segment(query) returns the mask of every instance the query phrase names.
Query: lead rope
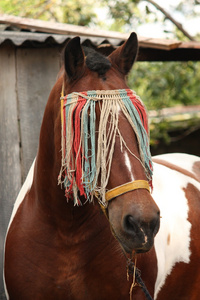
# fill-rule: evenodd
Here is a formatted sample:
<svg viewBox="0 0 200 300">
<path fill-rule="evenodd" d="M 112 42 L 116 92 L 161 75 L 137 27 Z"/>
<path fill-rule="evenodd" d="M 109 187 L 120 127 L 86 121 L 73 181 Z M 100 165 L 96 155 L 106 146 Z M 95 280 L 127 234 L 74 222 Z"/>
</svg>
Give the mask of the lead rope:
<svg viewBox="0 0 200 300">
<path fill-rule="evenodd" d="M 136 265 L 137 259 L 136 254 L 134 254 L 135 260 L 135 262 L 133 262 L 133 258 L 127 258 L 127 279 L 129 282 L 129 276 L 131 275 L 133 276 L 133 280 L 131 285 L 129 295 L 130 293 L 130 300 L 134 299 L 133 298 L 133 288 L 138 285 L 136 282 Z"/>
<path fill-rule="evenodd" d="M 128 259 L 127 264 L 127 276 L 129 281 L 129 275 L 133 275 L 133 281 L 130 290 L 130 300 L 132 300 L 133 293 L 133 289 L 135 286 L 139 286 L 143 291 L 145 295 L 147 300 L 153 300 L 153 299 L 150 294 L 143 281 L 140 274 L 141 274 L 140 270 L 136 267 L 137 258 L 136 255 L 134 255 L 135 259 L 135 264 L 132 259 Z"/>
<path fill-rule="evenodd" d="M 141 288 L 143 291 L 145 295 L 147 300 L 153 300 L 153 299 L 150 294 L 143 281 L 140 275 L 140 272 L 137 268 L 136 273 L 136 279 L 138 284 Z"/>
<path fill-rule="evenodd" d="M 131 274 L 133 276 L 133 280 L 131 285 L 129 293 L 130 295 L 130 300 L 133 300 L 133 289 L 135 286 L 139 286 L 141 288 L 145 295 L 147 300 L 154 300 L 151 296 L 143 281 L 141 277 L 141 272 L 136 266 L 137 259 L 136 254 L 137 253 L 131 253 L 130 259 L 127 255 L 127 254 L 119 240 L 118 240 L 114 230 L 109 220 L 106 208 L 102 204 L 100 200 L 97 195 L 96 195 L 99 204 L 105 216 L 109 223 L 111 230 L 112 233 L 114 237 L 118 242 L 122 250 L 122 252 L 125 257 L 127 261 L 127 266 L 126 264 L 127 272 L 127 281 L 129 281 L 129 278 Z M 133 261 L 134 258 L 134 263 Z"/>
</svg>

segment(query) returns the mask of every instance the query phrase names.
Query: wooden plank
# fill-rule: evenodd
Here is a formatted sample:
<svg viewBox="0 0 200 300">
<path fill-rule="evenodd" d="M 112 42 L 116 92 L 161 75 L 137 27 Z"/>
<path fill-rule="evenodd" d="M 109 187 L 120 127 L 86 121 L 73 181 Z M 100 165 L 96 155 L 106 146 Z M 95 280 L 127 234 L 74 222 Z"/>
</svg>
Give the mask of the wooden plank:
<svg viewBox="0 0 200 300">
<path fill-rule="evenodd" d="M 181 41 L 175 40 L 160 39 L 146 38 L 140 38 L 139 41 L 139 46 L 141 47 L 158 49 L 165 50 L 170 50 L 178 48 L 182 43 Z M 200 46 L 200 43 L 199 44 Z"/>
<path fill-rule="evenodd" d="M 196 131 L 199 127 L 200 129 L 199 123 L 200 125 L 200 105 L 193 105 L 189 106 L 179 106 L 161 109 L 159 112 L 154 110 L 153 111 L 149 111 L 150 129 L 154 130 L 155 126 L 161 122 L 166 122 L 168 127 L 167 131 L 170 132 L 184 129 L 188 131 L 192 129 L 194 127 Z"/>
<path fill-rule="evenodd" d="M 178 105 L 179 106 L 171 107 L 167 107 L 162 109 L 158 111 L 153 110 L 149 111 L 149 116 L 150 118 L 157 117 L 166 117 L 176 115 L 184 115 L 184 114 L 188 115 L 192 118 L 198 115 L 200 116 L 200 105 L 192 105 L 188 106 Z"/>
<path fill-rule="evenodd" d="M 37 153 L 39 138 L 39 134 L 45 106 L 50 92 L 56 80 L 57 74 L 59 70 L 59 63 L 58 48 L 44 48 L 40 49 L 36 48 L 17 49 L 17 84 L 19 104 L 21 140 L 23 151 L 22 155 L 23 171 L 23 179 L 25 178 L 31 165 L 33 160 Z"/>
<path fill-rule="evenodd" d="M 195 41 L 191 42 L 182 42 L 179 48 L 192 49 L 199 49 L 200 51 L 200 42 L 196 42 Z"/>
<path fill-rule="evenodd" d="M 12 210 L 15 199 L 20 189 L 21 183 L 20 154 L 19 142 L 17 110 L 17 100 L 15 86 L 16 79 L 15 60 L 15 49 L 12 47 L 1 47 L 0 50 L 0 122 L 0 170 L 1 177 L 0 182 L 0 253 L 0 291 L 1 299 L 3 299 L 3 282 L 2 273 L 3 267 L 2 262 L 3 248 L 5 235 Z"/>
<path fill-rule="evenodd" d="M 75 35 L 93 37 L 102 37 L 109 38 L 126 39 L 129 35 L 130 34 L 119 33 L 121 32 L 109 31 L 102 30 L 95 28 L 94 29 L 84 26 L 80 26 L 55 22 L 53 22 L 38 20 L 27 18 L 23 18 L 4 14 L 0 16 L 0 23 L 4 24 L 8 24 L 15 25 L 20 28 L 25 29 L 31 29 L 43 32 L 51 33 L 55 33 L 69 35 Z"/>
</svg>

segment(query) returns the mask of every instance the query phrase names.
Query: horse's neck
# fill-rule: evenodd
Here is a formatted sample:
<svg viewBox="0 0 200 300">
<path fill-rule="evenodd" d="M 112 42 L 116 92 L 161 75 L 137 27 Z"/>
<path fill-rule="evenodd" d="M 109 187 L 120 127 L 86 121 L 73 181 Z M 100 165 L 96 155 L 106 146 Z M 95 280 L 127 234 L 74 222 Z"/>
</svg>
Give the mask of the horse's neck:
<svg viewBox="0 0 200 300">
<path fill-rule="evenodd" d="M 97 203 L 85 203 L 86 199 L 83 200 L 83 205 L 79 207 L 75 206 L 73 199 L 66 200 L 64 189 L 59 184 L 58 186 L 57 179 L 58 175 L 57 170 L 54 170 L 52 161 L 49 164 L 48 159 L 43 159 L 41 163 L 40 153 L 38 153 L 38 157 L 36 161 L 36 168 L 35 179 L 36 181 L 34 186 L 35 192 L 36 197 L 35 202 L 42 215 L 43 214 L 49 217 L 44 219 L 54 223 L 56 227 L 60 234 L 64 236 L 68 236 L 69 240 L 71 236 L 73 240 L 76 235 L 79 235 L 80 231 L 80 226 L 83 233 L 84 232 L 90 234 L 95 234 L 95 219 L 99 221 L 99 218 L 104 217 Z"/>
<path fill-rule="evenodd" d="M 51 215 L 51 219 L 54 219 L 56 226 L 61 227 L 58 229 L 67 234 L 67 231 L 78 229 L 80 226 L 85 227 L 84 220 L 92 220 L 99 210 L 96 206 L 87 204 L 80 207 L 74 207 L 73 199 L 70 199 L 67 203 L 64 190 L 58 183 L 58 177 L 61 165 L 61 143 L 59 134 L 61 130 L 59 114 L 60 114 L 60 108 L 59 103 L 51 101 L 54 96 L 53 92 L 51 93 L 45 112 L 41 128 L 39 148 L 36 163 L 34 181 L 34 186 L 37 204 L 43 213 Z M 83 204 L 87 199 L 83 199 Z"/>
<path fill-rule="evenodd" d="M 53 181 L 49 176 L 47 171 L 45 182 L 43 181 L 44 185 L 40 187 L 37 185 L 37 194 L 36 205 L 40 212 L 39 212 L 42 219 L 45 221 L 48 229 L 53 232 L 52 227 L 61 242 L 66 245 L 69 250 L 74 246 L 81 245 L 79 246 L 87 250 L 89 242 L 96 247 L 96 238 L 98 235 L 100 239 L 102 235 L 102 238 L 106 234 L 108 235 L 108 239 L 110 239 L 110 233 L 108 223 L 101 210 L 98 203 L 90 203 L 88 202 L 79 207 L 74 205 L 73 199 L 67 200 L 64 194 L 64 190 Z"/>
<path fill-rule="evenodd" d="M 87 247 L 87 240 L 95 240 L 95 237 L 105 236 L 107 233 L 109 241 L 111 235 L 107 221 L 100 209 L 98 203 L 84 203 L 87 199 L 82 199 L 83 206 L 78 207 L 74 207 L 74 202 L 72 198 L 67 202 L 64 190 L 58 183 L 58 177 L 61 166 L 61 129 L 60 106 L 59 92 L 62 88 L 62 78 L 60 78 L 52 90 L 46 107 L 41 128 L 39 147 L 36 162 L 35 174 L 34 178 L 35 200 L 36 205 L 40 211 L 40 220 L 45 220 L 48 229 L 50 233 L 52 229 L 59 233 L 60 238 L 67 242 L 67 244 L 74 244 L 78 240 L 80 243 L 85 241 L 85 247 Z"/>
</svg>

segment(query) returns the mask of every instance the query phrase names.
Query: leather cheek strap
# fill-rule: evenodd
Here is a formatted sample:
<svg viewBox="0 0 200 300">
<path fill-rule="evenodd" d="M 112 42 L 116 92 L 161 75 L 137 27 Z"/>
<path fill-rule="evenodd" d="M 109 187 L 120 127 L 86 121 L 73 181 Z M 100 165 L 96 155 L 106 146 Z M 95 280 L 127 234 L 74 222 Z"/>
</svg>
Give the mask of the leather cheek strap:
<svg viewBox="0 0 200 300">
<path fill-rule="evenodd" d="M 149 191 L 150 193 L 150 188 L 148 182 L 144 180 L 138 180 L 134 181 L 131 182 L 127 183 L 126 183 L 122 185 L 112 189 L 106 192 L 105 197 L 106 201 L 109 201 L 116 197 L 128 192 L 131 191 L 138 189 L 145 189 Z"/>
</svg>

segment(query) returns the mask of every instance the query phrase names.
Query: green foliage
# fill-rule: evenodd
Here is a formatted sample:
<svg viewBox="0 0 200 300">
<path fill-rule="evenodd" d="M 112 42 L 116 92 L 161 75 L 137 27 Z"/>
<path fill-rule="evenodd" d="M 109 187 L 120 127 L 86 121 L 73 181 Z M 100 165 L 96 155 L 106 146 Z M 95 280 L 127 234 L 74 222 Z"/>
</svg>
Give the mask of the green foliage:
<svg viewBox="0 0 200 300">
<path fill-rule="evenodd" d="M 136 92 L 141 98 L 145 104 L 148 110 L 156 110 L 159 116 L 161 109 L 166 107 L 170 107 L 178 105 L 192 105 L 200 103 L 200 62 L 190 62 L 137 62 L 129 75 L 128 82 L 130 88 L 136 91 Z M 151 121 L 151 146 L 155 148 L 161 143 L 169 144 L 171 141 L 169 131 L 174 130 L 173 126 L 177 126 L 178 125 L 169 123 L 165 118 L 159 118 L 159 122 Z M 199 120 L 195 121 L 195 127 L 197 122 Z M 188 122 L 185 127 L 189 126 Z"/>
<path fill-rule="evenodd" d="M 174 17 L 174 14 L 170 12 L 172 8 L 174 12 L 181 14 L 188 19 L 190 19 L 199 16 L 199 1 L 180 0 L 170 4 L 170 11 L 162 9 L 162 3 L 159 3 L 159 1 L 143 0 L 102 0 L 104 4 L 109 8 L 109 16 L 113 21 L 111 26 L 114 27 L 118 24 L 123 27 L 119 30 L 127 31 L 129 32 L 133 30 L 137 31 L 138 26 L 142 24 L 151 23 L 157 23 L 157 26 L 162 26 L 163 30 L 168 38 L 183 38 L 183 37 L 188 40 L 192 37 L 186 34 L 187 28 L 184 28 L 186 33 L 182 34 L 181 26 L 183 29 L 184 25 L 180 26 L 177 30 L 178 19 L 173 25 L 169 27 L 169 21 L 169 16 Z M 158 7 L 156 4 L 153 3 L 158 3 Z M 187 38 L 184 36 L 188 36 Z M 160 10 L 159 5 L 161 8 Z"/>
<path fill-rule="evenodd" d="M 91 0 L 62 0 L 62 4 L 61 7 L 63 14 L 63 22 L 69 23 L 70 24 L 74 24 L 84 26 L 89 24 L 95 20 L 97 16 L 95 12 L 94 11 L 94 2 Z"/>
<path fill-rule="evenodd" d="M 159 124 L 154 122 L 155 121 L 151 122 L 150 131 L 151 132 L 150 137 L 150 145 L 154 148 L 158 147 L 161 142 L 165 144 L 170 144 L 171 141 L 170 138 L 168 131 L 169 129 L 169 125 L 167 121 L 163 119 L 163 120 L 160 121 Z"/>
<path fill-rule="evenodd" d="M 200 92 L 200 62 L 137 62 L 134 67 L 129 76 L 128 80 L 129 86 L 137 92 L 143 100 L 145 104 L 149 110 L 155 109 L 156 110 L 181 104 L 186 105 L 199 104 L 200 100 L 199 98 Z"/>
<path fill-rule="evenodd" d="M 110 29 L 113 30 L 121 31 L 126 32 L 126 31 L 130 32 L 134 27 L 135 31 L 138 25 L 143 23 L 148 22 L 149 14 L 144 12 L 139 9 L 138 4 L 142 1 L 140 0 L 102 0 L 102 5 L 103 5 L 109 8 L 108 11 L 108 16 L 110 23 Z"/>
<path fill-rule="evenodd" d="M 179 2 L 177 6 L 176 4 L 175 10 L 179 12 L 183 13 L 183 14 L 188 16 L 188 18 L 194 17 L 199 15 L 199 9 L 200 1 L 198 0 L 191 0 L 189 1 L 183 0 Z"/>
<path fill-rule="evenodd" d="M 113 21 L 113 23 L 120 24 L 121 29 L 122 28 L 128 24 L 132 24 L 133 20 L 134 20 L 138 19 L 139 11 L 137 7 L 134 2 L 125 0 L 104 0 L 105 6 L 106 4 L 109 8 L 109 15 L 110 17 Z"/>
<path fill-rule="evenodd" d="M 24 0 L 26 1 L 20 0 L 4 0 L 0 2 L 0 12 L 3 13 L 20 16 L 26 17 L 30 17 L 44 19 L 44 20 L 51 19 L 51 10 L 54 5 L 54 1 L 38 0 Z"/>
<path fill-rule="evenodd" d="M 51 21 L 55 21 L 79 25 L 87 25 L 96 20 L 96 14 L 94 11 L 94 4 L 92 0 L 0 0 L 0 13 L 4 13 L 23 17 L 39 19 Z"/>
</svg>

